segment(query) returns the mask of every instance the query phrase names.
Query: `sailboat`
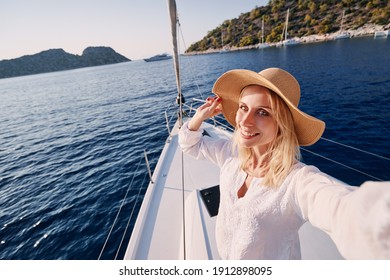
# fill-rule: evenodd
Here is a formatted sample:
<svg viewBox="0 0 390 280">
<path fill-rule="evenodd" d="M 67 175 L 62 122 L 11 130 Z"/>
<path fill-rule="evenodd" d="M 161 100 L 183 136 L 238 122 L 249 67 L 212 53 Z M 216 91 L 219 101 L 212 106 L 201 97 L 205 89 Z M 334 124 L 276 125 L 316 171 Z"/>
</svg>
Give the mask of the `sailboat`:
<svg viewBox="0 0 390 280">
<path fill-rule="evenodd" d="M 336 34 L 334 38 L 335 40 L 342 39 L 350 38 L 350 36 L 349 32 L 345 31 L 344 30 L 344 23 L 345 11 L 344 9 L 342 16 L 341 22 L 340 29 L 337 34 Z"/>
<path fill-rule="evenodd" d="M 219 167 L 206 160 L 197 160 L 183 153 L 178 144 L 178 133 L 185 119 L 183 109 L 191 110 L 191 107 L 184 104 L 181 89 L 179 59 L 177 45 L 177 30 L 178 20 L 175 0 L 168 0 L 168 5 L 171 23 L 173 50 L 173 59 L 176 76 L 178 111 L 172 113 L 178 115 L 177 120 L 173 126 L 166 114 L 168 135 L 147 189 L 125 253 L 124 259 L 159 260 L 199 260 L 220 259 L 215 240 L 215 224 L 218 213 L 219 197 Z M 301 243 L 302 259 L 342 259 L 334 243 L 326 233 L 306 223 L 299 231 Z M 211 121 L 202 123 L 204 137 L 211 137 L 215 139 L 232 137 L 232 130 L 222 122 L 215 118 Z"/>
<path fill-rule="evenodd" d="M 289 10 L 288 8 L 287 12 L 285 24 L 282 33 L 282 39 L 277 45 L 277 46 L 281 46 L 294 45 L 299 44 L 299 41 L 295 39 L 290 38 L 289 40 L 288 36 L 288 32 L 289 14 Z"/>
<path fill-rule="evenodd" d="M 262 26 L 261 31 L 262 29 L 261 38 L 261 44 L 260 42 L 257 46 L 257 48 L 262 49 L 269 47 L 269 44 L 264 42 L 264 15 L 262 18 Z"/>
<path fill-rule="evenodd" d="M 220 53 L 222 53 L 229 52 L 230 50 L 230 48 L 229 47 L 224 45 L 224 33 L 222 29 L 221 34 L 221 43 L 222 49 L 221 47 Z"/>
<path fill-rule="evenodd" d="M 374 38 L 387 38 L 389 35 L 390 31 L 388 30 L 383 30 L 379 31 L 376 31 L 374 34 Z"/>
</svg>

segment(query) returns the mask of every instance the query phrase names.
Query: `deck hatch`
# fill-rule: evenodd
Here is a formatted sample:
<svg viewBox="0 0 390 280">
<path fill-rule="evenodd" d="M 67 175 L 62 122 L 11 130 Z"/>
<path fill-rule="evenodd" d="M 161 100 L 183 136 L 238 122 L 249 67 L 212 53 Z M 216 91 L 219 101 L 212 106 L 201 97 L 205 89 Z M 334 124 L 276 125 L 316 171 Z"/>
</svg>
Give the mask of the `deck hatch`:
<svg viewBox="0 0 390 280">
<path fill-rule="evenodd" d="M 203 201 L 210 216 L 211 217 L 215 217 L 218 213 L 220 197 L 219 185 L 205 189 L 201 190 L 200 193 Z"/>
</svg>

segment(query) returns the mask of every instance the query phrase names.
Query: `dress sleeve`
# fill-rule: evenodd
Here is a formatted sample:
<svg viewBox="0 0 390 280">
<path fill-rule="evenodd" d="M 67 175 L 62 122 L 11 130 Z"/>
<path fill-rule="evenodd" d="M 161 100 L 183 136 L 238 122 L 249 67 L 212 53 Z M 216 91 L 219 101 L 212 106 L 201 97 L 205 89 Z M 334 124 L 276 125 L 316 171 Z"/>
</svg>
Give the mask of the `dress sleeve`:
<svg viewBox="0 0 390 280">
<path fill-rule="evenodd" d="M 359 187 L 354 187 L 348 186 L 325 174 L 313 167 L 307 166 L 300 170 L 295 178 L 295 198 L 301 216 L 315 226 L 328 233 L 335 243 L 341 254 L 347 259 L 390 259 L 390 182 L 366 182 Z"/>
<path fill-rule="evenodd" d="M 181 128 L 179 134 L 179 144 L 182 149 L 184 153 L 188 154 L 198 159 L 207 159 L 220 167 L 222 166 L 227 157 L 231 156 L 230 141 L 226 139 L 214 139 L 209 136 L 203 136 L 203 129 L 201 129 L 194 131 L 189 130 L 188 126 L 188 122 L 185 122 Z"/>
</svg>

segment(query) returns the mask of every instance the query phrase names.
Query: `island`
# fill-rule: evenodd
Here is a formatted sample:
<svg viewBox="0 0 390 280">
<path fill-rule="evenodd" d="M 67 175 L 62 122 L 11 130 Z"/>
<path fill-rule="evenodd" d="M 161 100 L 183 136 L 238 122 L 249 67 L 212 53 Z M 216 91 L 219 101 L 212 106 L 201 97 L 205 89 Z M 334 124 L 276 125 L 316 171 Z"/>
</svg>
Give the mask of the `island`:
<svg viewBox="0 0 390 280">
<path fill-rule="evenodd" d="M 32 55 L 26 55 L 18 58 L 0 61 L 0 78 L 7 78 L 19 76 L 37 74 L 58 71 L 68 70 L 86 67 L 96 66 L 119 63 L 131 61 L 131 60 L 116 52 L 111 47 L 87 47 L 83 52 L 81 56 L 68 53 L 61 49 L 51 49 Z"/>
</svg>

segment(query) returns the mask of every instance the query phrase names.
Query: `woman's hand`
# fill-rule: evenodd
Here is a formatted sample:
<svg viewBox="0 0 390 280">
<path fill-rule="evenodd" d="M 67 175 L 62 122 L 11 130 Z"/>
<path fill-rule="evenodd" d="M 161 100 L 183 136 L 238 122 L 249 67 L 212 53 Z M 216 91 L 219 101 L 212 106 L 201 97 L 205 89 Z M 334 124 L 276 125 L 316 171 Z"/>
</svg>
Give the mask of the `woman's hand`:
<svg viewBox="0 0 390 280">
<path fill-rule="evenodd" d="M 207 119 L 215 116 L 221 113 L 222 111 L 222 107 L 221 103 L 222 99 L 219 97 L 208 97 L 206 100 L 205 104 L 201 105 L 196 111 L 195 115 L 193 117 L 190 121 L 188 127 L 191 130 L 195 131 L 199 129 L 203 121 Z"/>
</svg>

